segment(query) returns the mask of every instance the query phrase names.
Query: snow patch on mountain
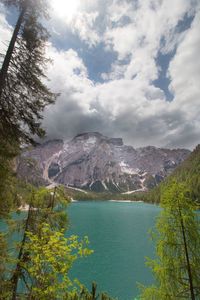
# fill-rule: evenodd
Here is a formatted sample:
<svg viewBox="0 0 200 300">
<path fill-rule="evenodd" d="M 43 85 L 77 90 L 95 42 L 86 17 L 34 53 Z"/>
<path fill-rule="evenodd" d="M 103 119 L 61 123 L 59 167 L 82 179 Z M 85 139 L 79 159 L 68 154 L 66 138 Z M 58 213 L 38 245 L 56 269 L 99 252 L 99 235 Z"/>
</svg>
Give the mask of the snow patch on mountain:
<svg viewBox="0 0 200 300">
<path fill-rule="evenodd" d="M 121 138 L 109 138 L 97 132 L 89 133 L 83 133 L 76 136 L 71 140 L 66 141 L 58 140 L 49 141 L 34 148 L 26 151 L 19 157 L 17 171 L 19 177 L 23 178 L 32 183 L 47 185 L 55 183 L 72 187 L 76 189 L 92 190 L 102 192 L 131 193 L 140 191 L 144 191 L 155 186 L 173 171 L 191 152 L 185 149 L 163 149 L 150 146 L 136 149 L 131 146 L 124 145 Z M 34 161 L 31 165 L 30 161 Z"/>
<path fill-rule="evenodd" d="M 135 170 L 132 168 L 126 163 L 124 162 L 126 161 L 121 161 L 119 164 L 120 168 L 121 166 L 121 170 L 123 173 L 132 174 L 138 174 L 139 170 L 137 169 Z"/>
</svg>

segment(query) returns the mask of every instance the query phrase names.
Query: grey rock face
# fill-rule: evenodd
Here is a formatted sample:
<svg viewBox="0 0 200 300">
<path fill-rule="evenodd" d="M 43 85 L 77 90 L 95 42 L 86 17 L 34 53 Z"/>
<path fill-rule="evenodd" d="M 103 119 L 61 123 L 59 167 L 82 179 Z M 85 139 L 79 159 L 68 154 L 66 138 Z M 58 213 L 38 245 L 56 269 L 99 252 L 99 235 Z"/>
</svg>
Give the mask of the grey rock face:
<svg viewBox="0 0 200 300">
<path fill-rule="evenodd" d="M 20 177 L 32 182 L 36 180 L 38 184 L 50 184 L 54 182 L 77 188 L 86 189 L 102 192 L 107 191 L 126 193 L 131 193 L 137 191 L 143 191 L 156 185 L 164 179 L 168 175 L 190 154 L 190 150 L 180 149 L 173 150 L 157 148 L 151 146 L 135 149 L 131 146 L 123 145 L 122 138 L 109 138 L 104 136 L 97 132 L 92 133 L 83 133 L 76 136 L 70 141 L 55 140 L 47 142 L 29 151 L 24 152 L 19 160 L 17 171 Z M 30 160 L 35 163 L 32 163 L 32 171 L 30 171 Z"/>
</svg>

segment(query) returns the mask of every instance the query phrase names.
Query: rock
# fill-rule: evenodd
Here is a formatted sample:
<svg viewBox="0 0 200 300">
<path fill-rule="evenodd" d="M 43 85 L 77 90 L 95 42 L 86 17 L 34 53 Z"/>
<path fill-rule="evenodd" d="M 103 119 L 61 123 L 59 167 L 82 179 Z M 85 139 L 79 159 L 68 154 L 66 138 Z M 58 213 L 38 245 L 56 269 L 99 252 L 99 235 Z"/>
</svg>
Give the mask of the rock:
<svg viewBox="0 0 200 300">
<path fill-rule="evenodd" d="M 31 150 L 24 151 L 19 159 L 17 170 L 18 176 L 27 180 L 33 183 L 35 182 L 48 185 L 54 183 L 58 183 L 77 188 L 86 189 L 101 192 L 109 191 L 120 193 L 146 190 L 155 186 L 173 171 L 191 152 L 185 149 L 163 149 L 150 146 L 136 149 L 131 146 L 123 145 L 122 138 L 109 138 L 97 132 L 88 132 L 77 135 L 71 141 L 54 140 L 46 142 Z M 27 161 L 32 161 L 31 171 Z"/>
</svg>

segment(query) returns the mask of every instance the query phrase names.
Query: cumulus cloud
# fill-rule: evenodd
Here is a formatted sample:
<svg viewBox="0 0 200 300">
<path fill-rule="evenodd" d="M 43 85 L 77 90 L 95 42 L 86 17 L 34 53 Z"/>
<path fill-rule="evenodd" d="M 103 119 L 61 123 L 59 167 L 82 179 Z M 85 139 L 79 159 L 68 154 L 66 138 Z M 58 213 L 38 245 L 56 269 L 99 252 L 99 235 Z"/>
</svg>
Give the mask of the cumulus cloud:
<svg viewBox="0 0 200 300">
<path fill-rule="evenodd" d="M 10 40 L 11 32 L 11 27 L 6 20 L 5 14 L 6 12 L 4 7 L 1 3 L 0 5 L 0 53 L 3 54 L 4 54 L 7 48 L 8 42 Z"/>
<path fill-rule="evenodd" d="M 98 131 L 109 136 L 122 137 L 127 144 L 131 144 L 136 147 L 150 144 L 162 147 L 182 147 L 193 148 L 200 140 L 200 113 L 199 98 L 200 66 L 198 55 L 200 44 L 199 30 L 200 26 L 200 17 L 198 1 L 190 0 L 176 0 L 172 2 L 156 0 L 148 1 L 143 0 L 135 1 L 121 0 L 109 1 L 91 0 L 86 0 L 85 5 L 67 25 L 63 26 L 63 21 L 54 18 L 51 24 L 62 40 L 63 27 L 67 26 L 70 31 L 79 38 L 81 47 L 85 42 L 84 56 L 91 47 L 95 48 L 102 43 L 104 47 L 104 54 L 110 52 L 116 54 L 116 60 L 110 65 L 110 71 L 101 74 L 102 81 L 96 82 L 89 75 L 90 65 L 85 63 L 78 46 L 71 48 L 65 46 L 57 48 L 57 44 L 49 44 L 46 54 L 54 60 L 47 70 L 47 75 L 51 81 L 47 83 L 52 90 L 61 93 L 55 105 L 48 106 L 45 111 L 43 124 L 49 138 L 70 138 L 78 133 L 86 131 Z M 168 101 L 166 94 L 162 87 L 154 86 L 154 80 L 160 77 L 159 54 L 168 55 L 171 60 L 166 69 L 166 75 L 170 82 L 169 88 L 173 96 L 173 101 Z M 179 30 L 179 26 L 187 17 L 191 17 L 191 26 L 184 30 Z"/>
<path fill-rule="evenodd" d="M 69 94 L 70 89 L 61 97 L 62 101 L 61 109 L 57 116 L 62 116 L 63 105 L 66 109 L 62 129 L 70 126 L 70 130 L 62 131 L 63 136 L 68 136 L 79 132 L 76 130 L 87 131 L 97 130 L 112 136 L 122 136 L 126 142 L 137 146 L 151 144 L 159 146 L 178 147 L 194 147 L 199 141 L 199 133 L 200 125 L 198 121 L 199 108 L 197 104 L 199 100 L 198 82 L 200 74 L 197 59 L 199 45 L 198 24 L 199 16 L 197 12 L 190 28 L 185 32 L 176 33 L 176 27 L 186 14 L 190 15 L 194 14 L 194 6 L 190 1 L 178 0 L 173 11 L 169 2 L 153 1 L 149 2 L 141 1 L 130 9 L 131 3 L 123 1 L 116 1 L 110 4 L 107 9 L 108 23 L 103 35 L 106 51 L 116 51 L 118 55 L 117 60 L 113 63 L 111 73 L 101 74 L 105 82 L 101 83 L 93 83 L 85 70 L 82 77 L 78 74 L 69 75 L 74 79 L 73 92 Z M 176 53 L 169 66 L 168 75 L 171 81 L 170 88 L 174 98 L 172 102 L 168 102 L 162 89 L 154 86 L 153 82 L 159 75 L 159 67 L 156 61 L 159 51 L 165 53 L 177 48 Z M 72 120 L 71 105 L 76 118 Z M 62 72 L 63 80 L 67 80 L 68 76 Z M 76 53 L 77 65 L 81 62 Z M 86 69 L 82 60 L 82 69 Z M 46 123 L 49 118 L 47 113 Z M 55 107 L 60 107 L 58 103 Z"/>
<path fill-rule="evenodd" d="M 81 39 L 85 42 L 91 47 L 96 45 L 100 42 L 100 38 L 98 34 L 94 28 L 95 22 L 98 16 L 98 12 L 93 12 L 89 13 L 85 12 L 79 13 L 76 18 L 74 18 L 71 25 L 72 27 L 72 31 L 77 34 L 79 35 L 80 39 Z"/>
<path fill-rule="evenodd" d="M 158 69 L 156 65 L 156 58 L 160 50 L 166 53 L 166 52 L 174 49 L 178 40 L 176 32 L 176 27 L 186 14 L 191 15 L 194 9 L 191 1 L 183 0 L 178 0 L 174 2 L 173 10 L 171 1 L 138 1 L 136 6 L 134 0 L 132 4 L 129 2 L 116 0 L 108 10 L 109 19 L 113 21 L 113 11 L 118 12 L 120 7 L 127 8 L 119 10 L 124 13 L 124 15 L 118 14 L 118 18 L 115 17 L 115 23 L 111 22 L 104 35 L 105 42 L 107 49 L 111 48 L 118 53 L 118 59 L 121 60 L 128 56 L 132 58 L 125 72 L 124 76 L 130 78 L 139 73 L 143 77 L 149 80 L 153 80 L 157 78 L 158 74 Z M 128 24 L 122 25 L 120 21 L 123 17 L 127 17 L 129 21 Z"/>
<path fill-rule="evenodd" d="M 184 122 L 177 133 L 177 136 L 182 139 L 186 143 L 193 139 L 193 145 L 197 140 L 199 143 L 200 117 L 200 104 L 199 106 L 200 94 L 199 86 L 200 78 L 200 63 L 198 58 L 199 54 L 200 44 L 199 27 L 200 29 L 200 10 L 196 15 L 194 19 L 190 29 L 186 33 L 184 38 L 178 46 L 177 51 L 175 56 L 170 63 L 168 71 L 168 75 L 171 80 L 170 87 L 171 91 L 175 94 L 175 98 L 171 105 L 172 105 L 173 109 L 180 109 L 184 117 Z"/>
<path fill-rule="evenodd" d="M 70 15 L 68 12 L 68 8 L 66 3 L 59 15 L 55 9 L 50 10 L 50 17 L 49 28 L 53 35 L 57 35 L 61 36 L 65 39 L 66 37 L 66 43 L 70 32 L 79 38 L 83 42 L 90 47 L 96 46 L 100 42 L 101 38 L 96 29 L 97 29 L 96 25 L 96 21 L 99 15 L 99 13 L 96 6 L 91 5 L 90 1 L 86 1 L 83 6 L 81 1 L 75 0 L 74 7 L 77 2 L 77 9 Z M 51 0 L 52 3 L 56 3 L 57 1 Z M 69 9 L 72 4 L 69 3 Z M 56 7 L 59 6 L 57 2 Z"/>
</svg>

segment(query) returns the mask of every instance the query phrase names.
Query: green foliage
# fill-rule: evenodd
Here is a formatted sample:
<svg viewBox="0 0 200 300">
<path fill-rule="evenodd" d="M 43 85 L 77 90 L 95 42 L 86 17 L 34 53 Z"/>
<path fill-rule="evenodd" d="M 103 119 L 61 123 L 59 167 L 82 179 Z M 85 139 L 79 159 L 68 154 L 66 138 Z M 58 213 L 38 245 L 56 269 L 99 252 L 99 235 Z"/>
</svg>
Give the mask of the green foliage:
<svg viewBox="0 0 200 300">
<path fill-rule="evenodd" d="M 72 198 L 78 200 L 84 200 L 82 201 L 92 200 L 96 201 L 101 200 L 126 200 L 139 201 L 143 200 L 144 201 L 148 201 L 147 194 L 146 192 L 141 192 L 130 194 L 123 194 L 108 192 L 100 193 L 87 190 L 86 192 L 77 191 L 69 188 L 65 187 L 66 192 L 70 198 Z"/>
<path fill-rule="evenodd" d="M 76 282 L 72 282 L 69 277 L 68 273 L 74 261 L 81 257 L 87 256 L 93 252 L 87 248 L 89 242 L 86 236 L 82 241 L 79 241 L 77 236 L 71 236 L 65 239 L 63 230 L 59 232 L 52 230 L 48 224 L 43 223 L 39 226 L 37 234 L 29 232 L 27 234 L 28 241 L 25 246 L 24 251 L 28 253 L 28 262 L 23 262 L 22 266 L 27 272 L 31 280 L 31 285 L 29 289 L 31 299 L 64 299 L 66 294 L 73 295 L 74 291 L 73 290 Z"/>
<path fill-rule="evenodd" d="M 7 214 L 12 206 L 13 194 L 12 188 L 15 180 L 13 176 L 12 167 L 13 169 L 13 160 L 14 156 L 18 153 L 18 145 L 9 138 L 5 139 L 1 138 L 0 149 L 0 200 L 0 216 L 3 215 Z M 1 126 L 1 121 L 0 123 L 0 128 Z"/>
<path fill-rule="evenodd" d="M 169 189 L 174 180 L 175 181 L 182 183 L 184 183 L 190 191 L 190 195 L 192 200 L 197 203 L 200 204 L 200 175 L 199 177 L 200 171 L 200 145 L 198 145 L 195 149 L 189 156 L 189 157 L 178 166 L 170 176 L 165 179 L 165 181 L 155 188 L 147 193 L 147 199 L 151 202 L 152 202 L 154 198 L 154 202 L 159 203 L 161 199 L 162 195 L 162 189 L 167 189 L 169 186 Z"/>
<path fill-rule="evenodd" d="M 79 300 L 112 300 L 106 293 L 97 293 L 97 287 L 93 283 L 91 292 L 86 289 L 77 279 L 73 280 L 69 278 L 69 271 L 77 259 L 90 255 L 93 251 L 88 248 L 89 242 L 87 236 L 80 240 L 77 236 L 70 236 L 66 238 L 64 235 L 67 227 L 66 207 L 68 203 L 65 189 L 59 187 L 49 190 L 44 188 L 36 189 L 29 185 L 25 194 L 25 188 L 26 184 L 21 183 L 20 193 L 24 193 L 23 202 L 29 204 L 29 210 L 25 219 L 19 210 L 19 221 L 9 221 L 13 231 L 14 227 L 16 231 L 20 230 L 21 240 L 17 243 L 17 247 L 14 251 L 13 243 L 9 243 L 9 250 L 6 241 L 12 237 L 11 230 L 9 230 L 9 236 L 5 234 L 0 235 L 0 256 L 2 264 L 1 267 L 0 280 L 1 298 L 6 300 L 11 299 L 50 299 L 54 300 L 58 299 Z"/>
<path fill-rule="evenodd" d="M 6 267 L 10 262 L 10 258 L 7 251 L 7 247 L 8 247 L 7 243 L 6 236 L 4 233 L 0 233 L 0 262 L 1 260 L 0 269 L 0 291 L 2 299 L 9 299 L 9 290 L 11 289 L 11 285 L 9 281 L 7 280 L 6 279 L 7 267 Z"/>
<path fill-rule="evenodd" d="M 200 175 L 199 177 L 200 171 L 200 145 L 198 145 L 188 158 L 174 171 L 173 175 L 170 179 L 169 182 L 174 179 L 175 180 L 179 182 L 184 182 L 190 190 L 191 196 L 193 200 L 200 203 Z"/>
<path fill-rule="evenodd" d="M 41 23 L 41 17 L 47 17 L 47 0 L 2 0 L 3 4 L 10 6 L 15 6 L 19 12 L 19 16 L 11 39 L 6 53 L 3 57 L 0 73 L 0 138 L 1 142 L 0 147 L 0 214 L 6 215 L 15 205 L 13 202 L 13 180 L 14 158 L 19 152 L 20 144 L 29 142 L 34 143 L 33 139 L 33 135 L 43 136 L 44 132 L 39 125 L 42 118 L 42 113 L 46 105 L 55 102 L 56 95 L 52 93 L 43 82 L 45 78 L 44 70 L 49 60 L 45 58 L 45 48 L 48 37 L 48 33 Z"/>
<path fill-rule="evenodd" d="M 191 198 L 191 193 L 184 184 L 174 182 L 169 186 L 162 190 L 161 206 L 164 208 L 157 222 L 155 236 L 157 245 L 156 243 L 157 260 L 152 260 L 148 259 L 147 263 L 151 268 L 155 278 L 156 284 L 146 288 L 141 286 L 142 291 L 141 299 L 156 299 L 172 299 L 191 299 L 191 290 L 192 288 L 197 300 L 200 296 L 200 288 L 199 284 L 200 280 L 200 255 L 199 251 L 200 245 L 200 223 L 198 214 L 196 211 L 196 206 Z M 193 287 L 190 286 L 192 282 Z"/>
<path fill-rule="evenodd" d="M 42 136 L 44 132 L 40 127 L 39 121 L 42 117 L 42 112 L 45 106 L 55 101 L 55 94 L 51 93 L 42 80 L 45 78 L 44 69 L 48 61 L 45 57 L 45 48 L 48 37 L 48 33 L 41 23 L 40 18 L 46 16 L 47 1 L 43 0 L 31 1 L 3 1 L 7 5 L 14 5 L 19 11 L 19 17 L 10 43 L 1 68 L 0 75 L 0 109 L 1 113 L 0 130 L 0 136 L 6 140 L 8 135 L 14 137 L 14 140 L 20 144 L 23 140 L 33 142 L 31 134 Z"/>
<path fill-rule="evenodd" d="M 65 299 L 68 300 L 115 300 L 111 298 L 105 293 L 98 293 L 97 290 L 97 284 L 93 282 L 91 292 L 90 292 L 83 286 L 80 291 L 81 292 L 75 292 L 75 294 L 73 295 L 67 295 Z"/>
<path fill-rule="evenodd" d="M 66 230 L 67 226 L 67 219 L 66 208 L 68 200 L 62 188 L 52 190 L 48 190 L 44 188 L 37 190 L 31 186 L 19 181 L 18 182 L 17 198 L 18 196 L 20 201 L 18 204 L 24 204 L 29 205 L 29 209 L 26 215 L 28 216 L 24 219 L 25 212 L 22 212 L 22 216 L 20 216 L 21 212 L 19 209 L 19 215 L 16 220 L 8 219 L 8 226 L 6 226 L 7 236 L 5 235 L 5 240 L 12 240 L 12 235 L 17 233 L 22 237 L 15 250 L 14 249 L 14 244 L 9 242 L 9 249 L 7 245 L 3 248 L 7 254 L 7 262 L 2 260 L 2 267 L 6 270 L 0 274 L 3 276 L 0 279 L 2 286 L 10 284 L 10 292 L 14 289 L 16 290 L 18 284 L 18 280 L 20 279 L 24 280 L 24 276 L 21 267 L 21 262 L 25 259 L 27 255 L 24 250 L 25 245 L 28 239 L 26 233 L 28 230 L 33 233 L 37 233 L 40 227 L 39 227 L 42 222 L 47 222 L 52 229 L 57 230 Z M 2 240 L 0 240 L 0 246 L 5 245 L 2 235 Z"/>
<path fill-rule="evenodd" d="M 49 190 L 43 187 L 43 188 L 38 189 L 34 194 L 34 196 L 32 200 L 32 206 L 36 208 L 36 212 L 40 212 L 37 214 L 38 218 L 37 222 L 46 222 L 48 219 L 48 223 L 52 228 L 57 229 L 66 229 L 68 224 L 66 209 L 69 202 L 69 199 L 63 187 L 56 187 L 53 189 Z"/>
</svg>

